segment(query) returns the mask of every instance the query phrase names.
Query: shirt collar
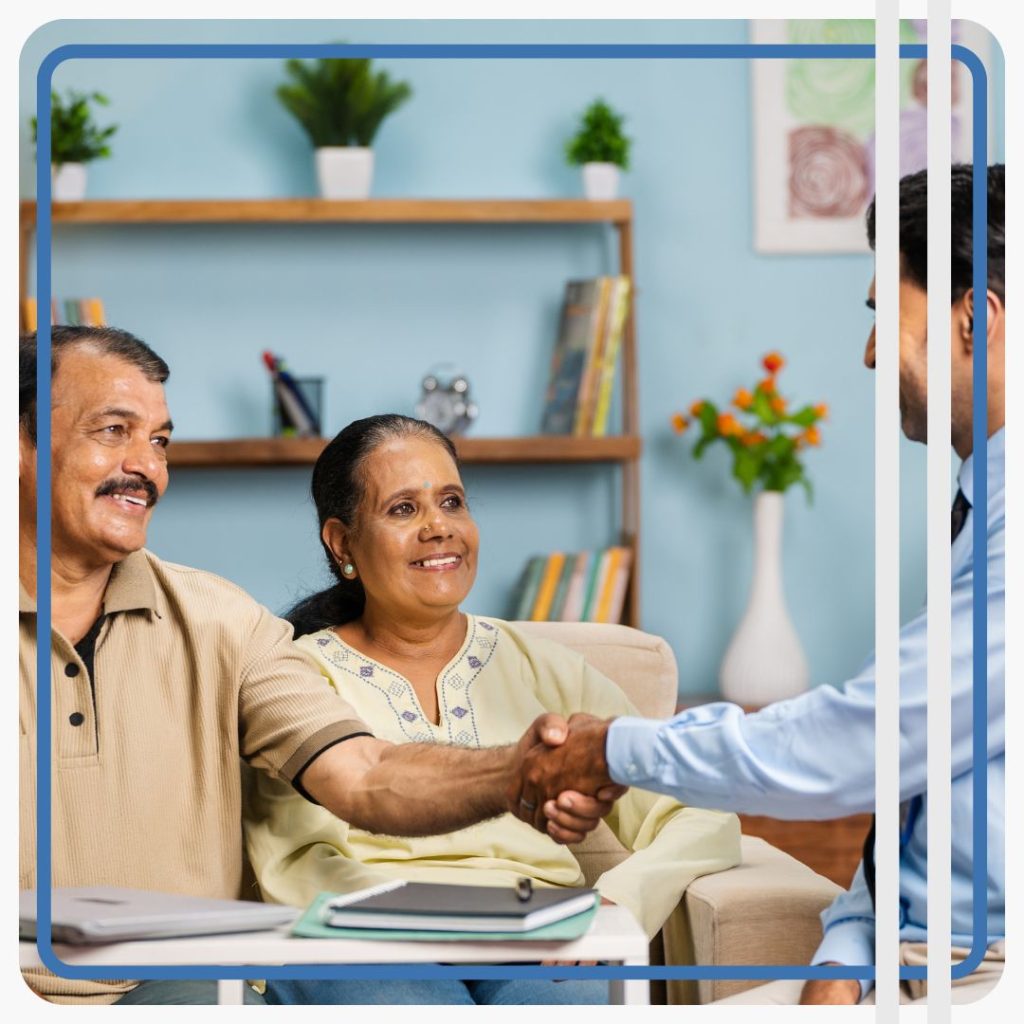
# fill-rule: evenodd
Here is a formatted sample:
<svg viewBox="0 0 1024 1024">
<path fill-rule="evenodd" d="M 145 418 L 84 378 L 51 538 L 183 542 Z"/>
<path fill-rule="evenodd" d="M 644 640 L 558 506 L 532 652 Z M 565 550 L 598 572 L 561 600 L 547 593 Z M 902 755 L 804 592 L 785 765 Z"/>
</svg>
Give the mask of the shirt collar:
<svg viewBox="0 0 1024 1024">
<path fill-rule="evenodd" d="M 1005 444 L 1005 428 L 1001 428 L 987 439 L 987 477 L 990 495 L 1001 489 L 1003 477 L 1003 463 Z M 973 474 L 974 454 L 973 452 L 962 462 L 957 478 L 958 486 L 972 507 L 974 507 L 974 479 Z"/>
<path fill-rule="evenodd" d="M 139 610 L 147 610 L 159 613 L 157 588 L 154 575 L 145 551 L 140 549 L 114 565 L 104 596 L 104 613 Z M 19 613 L 35 613 L 37 609 L 36 602 L 19 579 Z"/>
</svg>

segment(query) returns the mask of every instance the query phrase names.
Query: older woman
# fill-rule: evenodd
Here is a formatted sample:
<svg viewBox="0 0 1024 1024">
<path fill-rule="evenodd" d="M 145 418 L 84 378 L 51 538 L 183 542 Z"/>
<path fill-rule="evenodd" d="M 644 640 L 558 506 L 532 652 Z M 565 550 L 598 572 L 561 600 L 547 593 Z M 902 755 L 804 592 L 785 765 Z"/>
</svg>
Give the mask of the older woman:
<svg viewBox="0 0 1024 1024">
<path fill-rule="evenodd" d="M 460 611 L 477 574 L 478 532 L 467 503 L 452 442 L 427 423 L 391 414 L 350 423 L 324 450 L 314 468 L 312 486 L 323 544 L 336 584 L 298 604 L 290 613 L 299 645 L 315 657 L 326 679 L 383 739 L 482 746 L 510 743 L 542 712 L 587 712 L 604 717 L 637 713 L 620 689 L 566 648 L 523 635 L 512 623 Z M 344 891 L 396 877 L 417 881 L 510 886 L 523 875 L 544 886 L 581 886 L 584 876 L 572 852 L 510 814 L 442 836 L 411 838 L 381 837 L 347 825 L 282 784 L 259 777 L 249 794 L 246 821 L 247 848 L 265 898 L 305 907 L 320 891 Z M 693 877 L 733 866 L 739 859 L 739 830 L 736 816 L 685 807 L 671 799 L 633 790 L 619 800 L 606 821 L 632 855 L 596 880 L 602 898 L 628 907 L 651 936 L 658 931 Z M 361 1003 L 584 1003 L 607 1001 L 607 983 L 591 981 L 556 982 L 518 979 L 482 982 L 439 981 L 374 983 L 355 981 L 276 982 L 267 987 L 270 1001 Z"/>
</svg>

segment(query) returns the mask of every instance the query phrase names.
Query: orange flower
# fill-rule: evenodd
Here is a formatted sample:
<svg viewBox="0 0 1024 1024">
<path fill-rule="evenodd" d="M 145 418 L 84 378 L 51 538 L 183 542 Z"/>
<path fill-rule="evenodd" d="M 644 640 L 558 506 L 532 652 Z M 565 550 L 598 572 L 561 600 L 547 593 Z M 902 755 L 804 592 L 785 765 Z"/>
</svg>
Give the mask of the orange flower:
<svg viewBox="0 0 1024 1024">
<path fill-rule="evenodd" d="M 776 388 L 774 377 L 768 377 L 761 380 L 756 388 L 768 396 L 774 393 Z"/>
<path fill-rule="evenodd" d="M 744 432 L 742 427 L 731 413 L 721 413 L 717 418 L 716 424 L 719 433 L 724 437 L 741 435 Z"/>
<path fill-rule="evenodd" d="M 691 406 L 689 411 L 692 417 L 699 417 L 705 404 L 703 400 L 696 400 Z"/>
<path fill-rule="evenodd" d="M 801 436 L 800 439 L 810 446 L 819 446 L 821 442 L 820 433 L 817 427 L 811 426 L 806 429 Z"/>
<path fill-rule="evenodd" d="M 770 400 L 770 406 L 772 410 L 776 415 L 781 416 L 785 413 L 787 406 L 787 400 L 780 395 L 776 394 Z"/>
<path fill-rule="evenodd" d="M 759 431 L 751 431 L 743 434 L 740 439 L 743 446 L 751 447 L 766 440 L 766 435 Z"/>
<path fill-rule="evenodd" d="M 825 419 L 828 417 L 829 409 L 828 405 L 825 403 L 820 403 L 814 406 L 814 412 L 818 419 Z"/>
<path fill-rule="evenodd" d="M 773 351 L 764 356 L 762 360 L 762 365 L 768 373 L 773 375 L 779 372 L 785 364 L 785 360 L 779 352 Z"/>
<path fill-rule="evenodd" d="M 690 425 L 690 421 L 680 413 L 677 413 L 673 415 L 671 422 L 674 430 L 678 435 L 684 433 Z"/>
<path fill-rule="evenodd" d="M 746 410 L 750 408 L 753 402 L 753 397 L 747 389 L 743 388 L 738 388 L 733 397 L 733 404 L 741 410 Z"/>
</svg>

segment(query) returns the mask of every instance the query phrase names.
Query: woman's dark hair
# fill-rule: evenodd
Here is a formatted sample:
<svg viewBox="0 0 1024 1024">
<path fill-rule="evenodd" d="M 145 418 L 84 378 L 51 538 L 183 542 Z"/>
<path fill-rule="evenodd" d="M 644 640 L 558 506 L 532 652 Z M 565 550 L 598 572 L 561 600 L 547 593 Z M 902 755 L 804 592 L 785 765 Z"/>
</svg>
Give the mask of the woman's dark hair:
<svg viewBox="0 0 1024 1024">
<path fill-rule="evenodd" d="M 293 625 L 295 637 L 354 620 L 361 615 L 365 604 L 365 595 L 361 581 L 346 579 L 342 574 L 333 554 L 321 537 L 324 525 L 329 519 L 337 518 L 348 528 L 354 528 L 357 511 L 365 493 L 364 463 L 379 446 L 394 439 L 418 437 L 441 444 L 458 466 L 457 450 L 451 440 L 429 423 L 397 414 L 384 414 L 353 421 L 334 437 L 317 459 L 312 473 L 311 494 L 317 513 L 319 534 L 335 584 L 298 602 L 283 616 Z"/>
<path fill-rule="evenodd" d="M 899 247 L 902 258 L 901 272 L 920 288 L 927 290 L 927 172 L 923 170 L 903 177 L 899 184 Z M 969 164 L 954 164 L 951 168 L 951 301 L 955 303 L 973 286 L 973 167 Z M 1005 305 L 1005 168 L 1001 163 L 987 167 L 988 226 L 987 233 L 988 286 Z M 875 245 L 875 204 L 873 199 L 866 212 L 867 238 L 872 249 Z"/>
</svg>

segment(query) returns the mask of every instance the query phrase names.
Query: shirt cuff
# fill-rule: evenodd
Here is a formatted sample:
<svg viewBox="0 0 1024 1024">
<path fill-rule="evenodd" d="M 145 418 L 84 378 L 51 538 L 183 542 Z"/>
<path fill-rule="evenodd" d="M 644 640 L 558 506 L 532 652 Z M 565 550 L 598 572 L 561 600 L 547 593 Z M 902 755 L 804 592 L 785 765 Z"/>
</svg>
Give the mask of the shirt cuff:
<svg viewBox="0 0 1024 1024">
<path fill-rule="evenodd" d="M 659 729 L 664 723 L 658 720 L 629 717 L 619 717 L 614 720 L 609 729 L 606 742 L 606 758 L 610 776 L 618 784 L 646 788 L 644 784 L 654 782 L 656 777 L 655 758 Z"/>
<path fill-rule="evenodd" d="M 874 965 L 874 921 L 867 918 L 848 918 L 828 927 L 821 943 L 811 960 L 811 965 L 820 965 L 826 962 L 832 962 L 851 966 Z M 872 979 L 858 979 L 862 1000 L 875 985 Z"/>
</svg>

